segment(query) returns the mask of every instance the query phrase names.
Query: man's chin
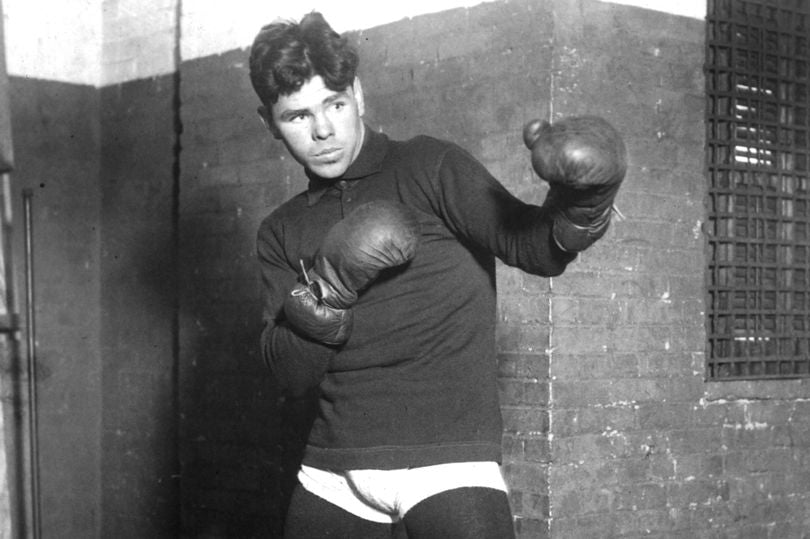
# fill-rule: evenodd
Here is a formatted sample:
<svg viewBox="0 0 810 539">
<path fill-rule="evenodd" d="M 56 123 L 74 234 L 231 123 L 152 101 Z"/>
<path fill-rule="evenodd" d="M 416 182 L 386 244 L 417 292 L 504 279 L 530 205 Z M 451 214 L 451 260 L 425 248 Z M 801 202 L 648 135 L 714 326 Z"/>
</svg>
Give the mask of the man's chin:
<svg viewBox="0 0 810 539">
<path fill-rule="evenodd" d="M 310 167 L 310 171 L 318 176 L 318 177 L 326 179 L 333 179 L 342 176 L 348 168 L 348 166 L 342 163 L 334 163 L 330 164 L 323 164 Z"/>
</svg>

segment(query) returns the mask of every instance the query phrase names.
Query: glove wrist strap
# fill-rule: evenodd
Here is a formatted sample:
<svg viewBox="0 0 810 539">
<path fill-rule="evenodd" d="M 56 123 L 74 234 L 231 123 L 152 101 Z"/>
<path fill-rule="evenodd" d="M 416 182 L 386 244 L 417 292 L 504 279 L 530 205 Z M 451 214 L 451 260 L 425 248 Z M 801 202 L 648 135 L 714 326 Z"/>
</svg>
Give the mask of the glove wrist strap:
<svg viewBox="0 0 810 539">
<path fill-rule="evenodd" d="M 581 225 L 574 223 L 565 211 L 560 211 L 555 214 L 553 223 L 552 236 L 558 247 L 564 251 L 574 253 L 583 251 L 603 236 L 607 230 L 611 221 L 612 206 L 608 206 L 601 214 L 594 218 L 586 225 Z"/>
</svg>

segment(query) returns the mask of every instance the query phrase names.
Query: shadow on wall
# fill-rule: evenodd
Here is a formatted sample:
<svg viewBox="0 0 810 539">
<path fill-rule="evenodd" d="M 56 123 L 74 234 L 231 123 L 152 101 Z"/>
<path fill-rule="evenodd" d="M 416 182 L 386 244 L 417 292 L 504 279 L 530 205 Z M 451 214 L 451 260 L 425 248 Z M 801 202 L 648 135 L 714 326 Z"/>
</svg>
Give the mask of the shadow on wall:
<svg viewBox="0 0 810 539">
<path fill-rule="evenodd" d="M 215 206 L 226 209 L 216 214 L 203 210 L 206 203 L 199 201 L 184 207 L 180 227 L 180 309 L 179 348 L 180 442 L 182 532 L 184 537 L 278 537 L 282 534 L 284 517 L 294 485 L 306 438 L 315 413 L 314 395 L 298 400 L 283 399 L 260 355 L 261 312 L 262 308 L 258 269 L 254 254 L 257 223 L 268 210 L 256 208 L 255 219 L 241 210 L 246 202 L 219 189 Z"/>
</svg>

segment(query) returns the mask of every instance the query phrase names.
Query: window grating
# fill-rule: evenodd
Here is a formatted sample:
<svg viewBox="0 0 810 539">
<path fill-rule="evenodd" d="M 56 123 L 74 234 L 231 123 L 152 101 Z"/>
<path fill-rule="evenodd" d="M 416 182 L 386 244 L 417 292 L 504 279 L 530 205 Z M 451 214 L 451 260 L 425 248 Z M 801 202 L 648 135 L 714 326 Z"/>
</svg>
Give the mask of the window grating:
<svg viewBox="0 0 810 539">
<path fill-rule="evenodd" d="M 709 0 L 707 16 L 706 71 L 707 97 L 707 174 L 709 179 L 707 305 L 707 378 L 712 380 L 799 377 L 810 377 L 810 116 L 809 79 L 810 0 Z"/>
</svg>

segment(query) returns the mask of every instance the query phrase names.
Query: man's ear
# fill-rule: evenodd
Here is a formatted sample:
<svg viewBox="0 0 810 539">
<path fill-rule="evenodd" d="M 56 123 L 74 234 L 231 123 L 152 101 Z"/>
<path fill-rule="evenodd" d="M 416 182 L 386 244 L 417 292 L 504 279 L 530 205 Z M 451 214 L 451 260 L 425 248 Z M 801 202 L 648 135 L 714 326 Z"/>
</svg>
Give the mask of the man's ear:
<svg viewBox="0 0 810 539">
<path fill-rule="evenodd" d="M 272 112 L 268 108 L 262 105 L 257 108 L 257 111 L 264 125 L 271 133 L 275 139 L 281 139 L 281 134 L 272 117 Z"/>
<path fill-rule="evenodd" d="M 361 83 L 359 77 L 355 77 L 354 81 L 352 86 L 354 95 L 358 106 L 358 112 L 361 117 L 364 115 L 365 111 L 364 96 Z"/>
</svg>

